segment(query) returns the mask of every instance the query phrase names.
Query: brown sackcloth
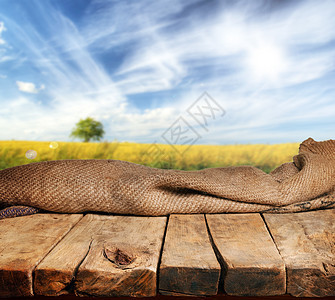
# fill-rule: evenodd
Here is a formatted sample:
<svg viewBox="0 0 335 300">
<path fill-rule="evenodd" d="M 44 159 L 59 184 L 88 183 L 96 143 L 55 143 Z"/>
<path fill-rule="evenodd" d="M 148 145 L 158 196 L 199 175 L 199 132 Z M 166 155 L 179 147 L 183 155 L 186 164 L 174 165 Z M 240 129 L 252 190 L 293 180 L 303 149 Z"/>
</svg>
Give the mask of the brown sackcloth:
<svg viewBox="0 0 335 300">
<path fill-rule="evenodd" d="M 111 160 L 68 160 L 43 162 L 14 167 L 0 171 L 0 206 L 23 205 L 54 212 L 75 213 L 88 211 L 138 215 L 165 215 L 173 213 L 212 213 L 235 212 L 295 212 L 330 207 L 335 207 L 335 139 L 317 143 L 310 137 L 300 145 L 299 154 L 293 158 L 293 162 L 282 165 L 269 174 L 250 166 L 205 169 L 198 171 L 165 170 L 151 168 L 123 161 Z"/>
</svg>

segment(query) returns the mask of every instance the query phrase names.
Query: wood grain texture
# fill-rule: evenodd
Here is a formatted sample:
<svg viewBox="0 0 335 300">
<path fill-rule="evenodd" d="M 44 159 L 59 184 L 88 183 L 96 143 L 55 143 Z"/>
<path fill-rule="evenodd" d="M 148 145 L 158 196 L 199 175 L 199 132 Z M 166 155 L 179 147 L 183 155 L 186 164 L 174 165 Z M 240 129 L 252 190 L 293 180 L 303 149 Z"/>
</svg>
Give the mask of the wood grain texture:
<svg viewBox="0 0 335 300">
<path fill-rule="evenodd" d="M 218 290 L 218 285 L 220 273 L 220 266 L 217 260 L 209 239 L 204 215 L 171 215 L 169 221 L 163 251 L 160 268 L 159 281 L 159 293 L 166 295 L 216 295 Z"/>
<path fill-rule="evenodd" d="M 82 215 L 44 214 L 38 214 L 27 216 L 0 220 L 0 293 L 1 297 L 33 296 L 33 270 L 38 264 L 47 254 L 69 231 L 82 217 Z"/>
<path fill-rule="evenodd" d="M 335 296 L 335 209 L 324 210 L 292 214 L 275 215 L 269 214 L 264 214 L 264 217 L 287 268 L 287 293 L 299 297 L 312 297 Z"/>
<path fill-rule="evenodd" d="M 76 225 L 64 238 L 43 260 L 37 267 L 35 270 L 34 285 L 34 290 L 35 294 L 49 296 L 56 296 L 72 292 L 75 277 L 78 268 L 90 249 L 91 242 L 93 239 L 93 235 L 97 233 L 102 225 L 100 219 L 91 214 L 88 214 L 79 221 Z"/>
<path fill-rule="evenodd" d="M 275 246 L 260 215 L 256 214 L 218 214 L 216 215 L 206 215 L 207 220 L 210 232 L 224 267 L 223 274 L 223 282 L 225 292 L 230 295 L 259 296 L 280 295 L 285 293 L 285 268 L 284 263 Z"/>
<path fill-rule="evenodd" d="M 165 217 L 144 217 L 122 216 L 99 216 L 95 215 L 94 219 L 99 220 L 99 224 L 95 224 L 96 232 L 86 240 L 91 242 L 90 249 L 78 270 L 75 283 L 75 292 L 77 295 L 104 296 L 155 296 L 157 288 L 156 284 L 157 280 L 157 270 L 159 259 L 167 218 Z"/>
</svg>

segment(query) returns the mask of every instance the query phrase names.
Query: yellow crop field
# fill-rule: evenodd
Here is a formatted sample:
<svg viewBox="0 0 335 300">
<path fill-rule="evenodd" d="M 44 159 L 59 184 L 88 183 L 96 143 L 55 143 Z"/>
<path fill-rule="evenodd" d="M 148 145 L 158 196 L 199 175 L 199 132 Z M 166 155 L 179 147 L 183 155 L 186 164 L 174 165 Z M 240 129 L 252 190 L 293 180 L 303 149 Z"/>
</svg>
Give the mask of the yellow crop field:
<svg viewBox="0 0 335 300">
<path fill-rule="evenodd" d="M 78 142 L 54 142 L 16 141 L 0 141 L 0 169 L 35 162 L 42 161 L 68 159 L 117 159 L 159 168 L 166 168 L 188 170 L 195 170 L 213 167 L 221 167 L 243 165 L 252 165 L 262 169 L 266 172 L 269 172 L 282 163 L 292 161 L 292 157 L 298 153 L 299 143 L 290 143 L 270 145 L 264 144 L 236 145 L 194 145 L 190 147 L 186 146 L 177 146 L 133 143 L 123 142 L 82 143 Z M 32 159 L 26 158 L 26 151 L 31 150 L 36 151 L 36 158 Z"/>
</svg>

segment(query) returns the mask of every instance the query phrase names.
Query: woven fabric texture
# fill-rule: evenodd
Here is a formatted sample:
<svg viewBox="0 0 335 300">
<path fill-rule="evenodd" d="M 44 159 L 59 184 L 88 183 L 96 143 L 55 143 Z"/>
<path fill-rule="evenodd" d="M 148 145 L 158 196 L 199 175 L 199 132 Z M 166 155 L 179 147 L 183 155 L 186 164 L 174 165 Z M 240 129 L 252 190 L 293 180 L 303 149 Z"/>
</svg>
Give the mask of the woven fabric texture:
<svg viewBox="0 0 335 300">
<path fill-rule="evenodd" d="M 30 215 L 40 212 L 40 210 L 36 208 L 32 207 L 22 206 L 11 206 L 0 210 L 0 220 L 2 219 L 14 217 Z"/>
<path fill-rule="evenodd" d="M 68 160 L 41 162 L 10 168 L 0 171 L 0 205 L 4 207 L 19 205 L 27 206 L 54 212 L 68 213 L 91 212 L 103 212 L 121 214 L 158 216 L 176 213 L 217 213 L 273 212 L 278 213 L 303 211 L 331 207 L 335 207 L 335 140 L 317 142 L 310 138 L 300 145 L 299 154 L 293 158 L 293 162 L 283 164 L 270 174 L 250 166 L 205 169 L 198 171 L 165 170 L 152 168 L 123 161 L 111 160 Z"/>
</svg>

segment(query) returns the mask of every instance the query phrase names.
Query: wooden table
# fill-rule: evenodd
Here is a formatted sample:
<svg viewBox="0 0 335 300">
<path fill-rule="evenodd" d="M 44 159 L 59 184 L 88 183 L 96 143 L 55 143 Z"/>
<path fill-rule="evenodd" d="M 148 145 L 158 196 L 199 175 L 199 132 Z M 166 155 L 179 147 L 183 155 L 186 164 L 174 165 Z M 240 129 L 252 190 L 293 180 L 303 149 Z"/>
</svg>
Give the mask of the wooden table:
<svg viewBox="0 0 335 300">
<path fill-rule="evenodd" d="M 335 209 L 289 214 L 224 214 L 202 215 L 173 215 L 166 217 L 115 216 L 92 214 L 41 214 L 0 220 L 0 297 L 13 297 L 39 295 L 52 296 L 67 294 L 82 296 L 125 296 L 140 297 L 160 295 L 211 296 L 221 293 L 238 296 L 265 296 L 289 294 L 294 296 L 307 297 L 335 296 Z"/>
</svg>

